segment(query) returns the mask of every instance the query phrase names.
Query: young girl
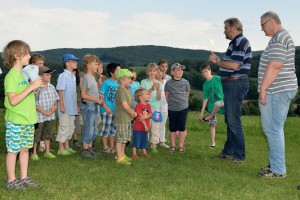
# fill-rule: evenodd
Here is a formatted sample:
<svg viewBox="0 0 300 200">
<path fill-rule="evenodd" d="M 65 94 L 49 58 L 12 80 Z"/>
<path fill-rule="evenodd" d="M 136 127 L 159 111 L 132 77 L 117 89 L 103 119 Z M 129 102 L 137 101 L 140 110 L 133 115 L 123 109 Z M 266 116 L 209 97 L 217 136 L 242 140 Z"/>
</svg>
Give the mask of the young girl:
<svg viewBox="0 0 300 200">
<path fill-rule="evenodd" d="M 161 104 L 161 108 L 160 111 L 162 115 L 162 120 L 159 124 L 159 129 L 160 137 L 159 135 L 160 146 L 165 148 L 169 148 L 169 146 L 164 142 L 166 142 L 165 137 L 165 128 L 168 115 L 168 104 L 166 100 L 164 89 L 164 88 L 166 81 L 166 80 L 163 75 L 164 75 L 164 67 L 163 67 L 159 65 L 158 68 L 159 69 L 157 74 L 156 79 L 162 84 L 161 101 L 160 99 Z"/>
<path fill-rule="evenodd" d="M 141 81 L 141 88 L 143 88 L 147 90 L 149 95 L 150 95 L 149 103 L 151 106 L 152 112 L 156 111 L 159 112 L 161 107 L 161 101 L 160 103 L 161 95 L 161 89 L 162 87 L 160 82 L 156 80 L 156 76 L 158 71 L 158 65 L 154 63 L 150 63 L 147 67 L 147 72 L 148 78 Z M 151 149 L 152 153 L 157 153 L 157 148 L 156 150 L 157 145 L 159 142 L 159 122 L 154 122 L 156 121 L 151 120 L 151 135 L 152 133 L 151 140 Z"/>
</svg>

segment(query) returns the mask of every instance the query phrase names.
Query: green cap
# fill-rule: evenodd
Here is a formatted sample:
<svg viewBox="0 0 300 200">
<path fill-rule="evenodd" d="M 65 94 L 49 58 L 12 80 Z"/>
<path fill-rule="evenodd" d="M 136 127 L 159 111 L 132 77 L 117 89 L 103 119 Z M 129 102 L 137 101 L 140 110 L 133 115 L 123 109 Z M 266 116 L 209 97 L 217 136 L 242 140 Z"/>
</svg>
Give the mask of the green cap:
<svg viewBox="0 0 300 200">
<path fill-rule="evenodd" d="M 118 80 L 123 77 L 131 77 L 134 75 L 127 69 L 121 69 L 117 72 L 116 77 L 117 81 Z"/>
</svg>

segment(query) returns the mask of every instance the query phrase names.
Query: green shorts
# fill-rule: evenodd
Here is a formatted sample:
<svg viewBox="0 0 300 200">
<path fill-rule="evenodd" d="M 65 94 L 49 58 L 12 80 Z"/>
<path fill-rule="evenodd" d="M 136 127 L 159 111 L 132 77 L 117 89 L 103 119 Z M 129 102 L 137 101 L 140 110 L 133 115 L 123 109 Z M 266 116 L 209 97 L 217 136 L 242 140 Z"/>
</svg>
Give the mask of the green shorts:
<svg viewBox="0 0 300 200">
<path fill-rule="evenodd" d="M 132 131 L 132 127 L 131 122 L 127 122 L 129 123 L 121 124 L 115 124 L 116 132 L 116 134 L 117 142 L 122 143 L 126 143 L 131 140 Z"/>
<path fill-rule="evenodd" d="M 5 137 L 6 142 L 7 152 L 16 153 L 20 152 L 21 149 L 28 149 L 33 147 L 34 137 L 34 126 L 33 124 L 27 125 L 16 124 L 12 122 L 6 122 L 6 139 Z"/>
</svg>

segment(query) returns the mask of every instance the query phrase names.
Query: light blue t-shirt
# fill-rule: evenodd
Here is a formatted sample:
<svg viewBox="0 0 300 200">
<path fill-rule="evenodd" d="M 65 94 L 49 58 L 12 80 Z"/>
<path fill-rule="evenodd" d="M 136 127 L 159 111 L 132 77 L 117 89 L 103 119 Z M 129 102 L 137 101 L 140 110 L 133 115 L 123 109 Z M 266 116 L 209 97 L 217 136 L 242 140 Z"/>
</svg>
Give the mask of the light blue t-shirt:
<svg viewBox="0 0 300 200">
<path fill-rule="evenodd" d="M 161 106 L 161 104 L 160 100 L 157 100 L 157 93 L 156 89 L 150 93 L 150 95 L 149 104 L 151 105 L 151 109 L 154 110 L 154 109 L 156 110 L 160 110 Z M 153 85 L 153 83 L 147 79 L 143 79 L 141 82 L 141 88 L 146 88 L 144 89 L 149 90 Z M 160 84 L 160 89 L 162 89 L 162 85 L 159 81 L 155 80 Z"/>
<path fill-rule="evenodd" d="M 130 84 L 129 88 L 131 93 L 132 98 L 134 101 L 134 106 L 138 105 L 137 104 L 137 101 L 135 100 L 134 95 L 135 91 L 139 89 L 140 85 L 140 83 L 136 81 L 134 81 L 134 82 Z"/>
<path fill-rule="evenodd" d="M 111 79 L 112 78 L 107 78 L 102 84 L 99 90 L 99 94 L 100 92 L 104 97 L 104 101 L 108 107 L 112 110 L 113 114 L 115 111 L 115 100 L 116 92 L 119 86 L 119 84 L 118 82 Z M 103 106 L 101 106 L 100 108 L 100 112 L 102 115 L 105 111 L 106 112 Z"/>
<path fill-rule="evenodd" d="M 65 110 L 65 114 L 72 116 L 74 115 L 78 115 L 77 108 L 77 100 L 76 83 L 76 79 L 75 75 L 71 72 L 65 69 L 64 72 L 59 75 L 57 82 L 56 90 L 62 90 L 63 92 L 63 99 Z M 58 102 L 58 114 L 60 117 L 60 105 Z"/>
</svg>

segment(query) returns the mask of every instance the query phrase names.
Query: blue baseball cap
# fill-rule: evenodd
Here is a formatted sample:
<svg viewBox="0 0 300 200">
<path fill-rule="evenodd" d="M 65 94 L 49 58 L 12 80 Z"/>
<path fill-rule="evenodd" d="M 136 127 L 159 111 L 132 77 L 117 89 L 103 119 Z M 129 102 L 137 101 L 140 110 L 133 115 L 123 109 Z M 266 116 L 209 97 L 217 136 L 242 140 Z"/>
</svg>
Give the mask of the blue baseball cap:
<svg viewBox="0 0 300 200">
<path fill-rule="evenodd" d="M 80 59 L 71 54 L 65 54 L 62 59 L 62 62 L 66 62 L 70 60 L 75 60 L 76 61 Z"/>
</svg>

